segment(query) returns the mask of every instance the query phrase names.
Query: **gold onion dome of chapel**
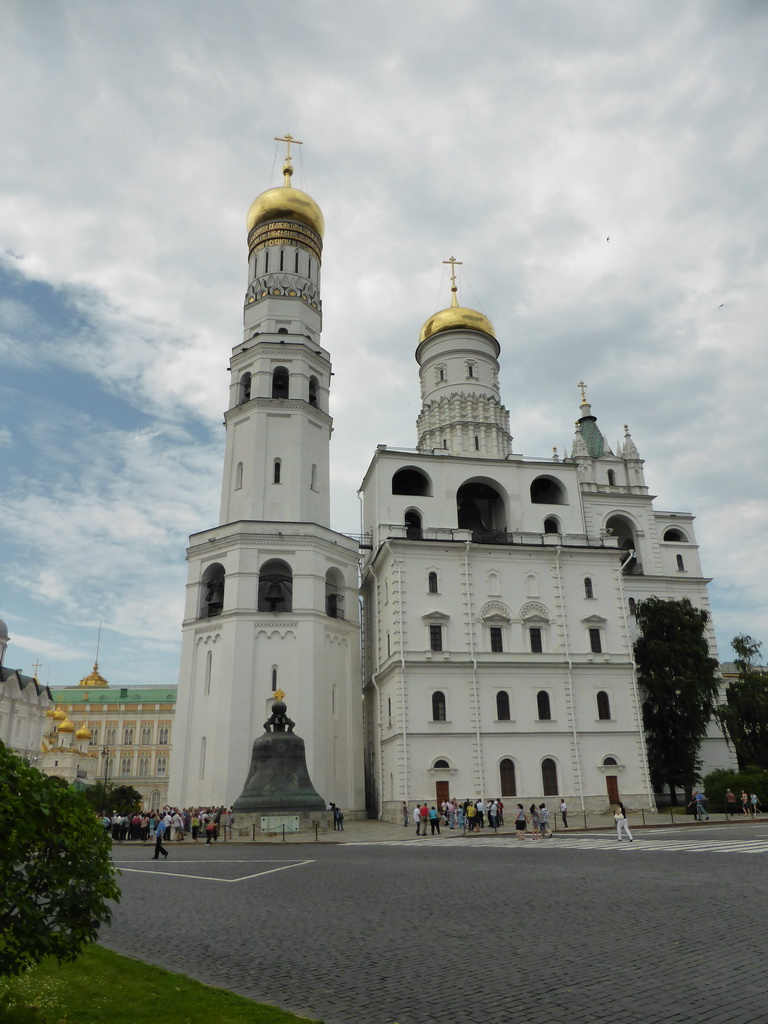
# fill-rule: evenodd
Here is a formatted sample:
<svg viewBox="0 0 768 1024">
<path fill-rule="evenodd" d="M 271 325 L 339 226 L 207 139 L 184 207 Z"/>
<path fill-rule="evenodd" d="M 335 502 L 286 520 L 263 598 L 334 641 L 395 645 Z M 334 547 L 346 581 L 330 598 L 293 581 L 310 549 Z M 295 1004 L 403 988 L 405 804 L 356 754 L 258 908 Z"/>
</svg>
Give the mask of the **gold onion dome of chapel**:
<svg viewBox="0 0 768 1024">
<path fill-rule="evenodd" d="M 452 283 L 451 288 L 452 295 L 451 304 L 448 308 L 438 311 L 428 318 L 421 329 L 419 340 L 420 344 L 436 334 L 451 330 L 466 330 L 482 332 L 495 338 L 495 329 L 492 323 L 484 314 L 467 307 L 459 306 L 457 298 L 457 288 L 455 276 L 455 266 L 458 262 L 452 258 L 446 262 L 451 264 Z"/>
<path fill-rule="evenodd" d="M 83 725 L 76 733 L 76 738 L 79 740 L 84 740 L 92 738 L 92 732 L 87 726 Z"/>
<path fill-rule="evenodd" d="M 291 179 L 293 172 L 290 153 L 290 143 L 300 144 L 288 134 L 283 138 L 276 141 L 285 141 L 288 145 L 288 151 L 283 167 L 284 182 L 282 186 L 269 189 L 256 197 L 249 208 L 246 221 L 248 234 L 261 225 L 277 220 L 297 221 L 309 228 L 322 238 L 324 233 L 324 217 L 317 203 L 306 193 L 291 186 Z"/>
<path fill-rule="evenodd" d="M 63 720 L 58 727 L 58 733 L 71 733 L 75 731 L 75 726 L 72 722 L 67 719 Z"/>
</svg>

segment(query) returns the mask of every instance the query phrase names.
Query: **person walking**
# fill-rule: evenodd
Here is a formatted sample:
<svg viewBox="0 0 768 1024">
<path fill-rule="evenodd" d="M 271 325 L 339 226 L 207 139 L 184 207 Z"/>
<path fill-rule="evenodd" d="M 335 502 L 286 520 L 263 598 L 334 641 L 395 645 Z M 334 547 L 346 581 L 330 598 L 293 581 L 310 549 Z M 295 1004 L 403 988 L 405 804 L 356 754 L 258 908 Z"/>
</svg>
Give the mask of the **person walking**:
<svg viewBox="0 0 768 1024">
<path fill-rule="evenodd" d="M 753 818 L 760 810 L 760 806 L 756 792 L 749 795 L 750 796 L 751 814 Z"/>
<path fill-rule="evenodd" d="M 165 859 L 168 855 L 168 851 L 164 848 L 163 843 L 167 828 L 167 823 L 163 817 L 158 823 L 155 832 L 155 849 L 153 859 L 158 859 L 161 853 Z"/>
<path fill-rule="evenodd" d="M 419 812 L 422 829 L 422 835 L 427 836 L 427 829 L 429 818 L 429 807 L 425 801 L 420 808 Z"/>
<path fill-rule="evenodd" d="M 614 816 L 617 828 L 617 841 L 622 842 L 622 830 L 626 831 L 630 843 L 634 841 L 628 825 L 625 809 L 623 803 L 619 802 L 615 809 Z"/>
<path fill-rule="evenodd" d="M 540 821 L 538 809 L 534 802 L 532 803 L 529 809 L 529 815 L 532 831 L 532 839 L 536 840 L 540 838 Z"/>
<path fill-rule="evenodd" d="M 551 838 L 552 834 L 549 828 L 549 812 L 544 803 L 539 805 L 539 814 L 541 834 L 542 838 L 547 838 L 547 834 Z"/>
<path fill-rule="evenodd" d="M 726 818 L 737 815 L 738 807 L 735 795 L 729 788 L 726 792 L 725 803 L 725 812 Z"/>
<path fill-rule="evenodd" d="M 567 814 L 567 805 L 565 799 L 561 797 L 559 808 L 564 828 L 568 829 Z"/>
<path fill-rule="evenodd" d="M 704 820 L 709 820 L 709 816 L 704 806 L 704 799 L 702 794 L 698 791 L 694 791 L 689 806 L 693 805 L 695 819 L 700 822 Z"/>
<path fill-rule="evenodd" d="M 419 836 L 420 834 L 420 826 L 421 822 L 420 813 L 420 806 L 417 802 L 413 810 L 413 820 L 416 825 L 416 835 Z"/>
<path fill-rule="evenodd" d="M 431 829 L 431 835 L 434 835 L 436 831 L 439 836 L 440 832 L 440 824 L 439 815 L 434 805 L 429 810 L 429 821 Z"/>
<path fill-rule="evenodd" d="M 515 812 L 515 827 L 518 840 L 524 841 L 526 828 L 526 816 L 523 804 L 518 803 Z"/>
</svg>

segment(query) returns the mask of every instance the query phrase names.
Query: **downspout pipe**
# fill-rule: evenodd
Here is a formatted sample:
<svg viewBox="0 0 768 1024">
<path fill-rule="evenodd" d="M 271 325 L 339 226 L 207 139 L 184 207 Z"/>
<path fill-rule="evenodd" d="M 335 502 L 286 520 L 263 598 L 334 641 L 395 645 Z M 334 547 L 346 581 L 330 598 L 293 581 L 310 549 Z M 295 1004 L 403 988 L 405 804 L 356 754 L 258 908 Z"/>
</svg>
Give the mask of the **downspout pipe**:
<svg viewBox="0 0 768 1024">
<path fill-rule="evenodd" d="M 559 544 L 555 549 L 556 557 L 556 569 L 560 602 L 561 615 L 563 616 L 563 634 L 567 667 L 567 681 L 571 710 L 571 723 L 572 737 L 577 778 L 578 792 L 582 811 L 586 811 L 583 787 L 582 773 L 579 752 L 578 735 L 575 716 L 575 706 L 573 696 L 573 665 L 570 655 L 568 640 L 567 618 L 565 614 L 560 558 L 561 548 Z"/>
<path fill-rule="evenodd" d="M 402 740 L 404 775 L 404 798 L 407 804 L 409 800 L 408 792 L 409 788 L 408 749 L 406 711 L 406 694 L 405 683 L 406 667 L 404 649 L 403 609 L 402 594 L 402 562 L 397 559 L 391 547 L 389 540 L 385 540 L 384 547 L 388 550 L 393 561 L 397 568 L 398 576 L 398 622 L 400 637 L 399 647 L 400 657 L 400 681 L 402 716 Z"/>
<path fill-rule="evenodd" d="M 470 654 L 472 665 L 473 698 L 475 705 L 475 726 L 478 762 L 478 774 L 480 785 L 480 798 L 485 799 L 485 792 L 483 762 L 483 753 L 481 744 L 480 711 L 477 674 L 477 660 L 474 642 L 474 626 L 471 591 L 469 576 L 469 559 L 470 541 L 465 541 L 465 576 L 467 596 L 467 608 L 469 631 Z"/>
<path fill-rule="evenodd" d="M 630 634 L 623 584 L 623 575 L 625 567 L 632 561 L 636 554 L 633 548 L 619 567 L 618 579 L 623 621 L 631 666 L 632 688 L 633 697 L 638 726 L 641 750 L 643 754 L 644 775 L 650 810 L 656 811 L 656 807 L 650 774 L 646 741 L 643 727 L 642 710 L 640 705 L 639 690 L 637 679 L 637 666 Z"/>
<path fill-rule="evenodd" d="M 371 671 L 371 681 L 376 693 L 375 735 L 376 745 L 375 769 L 377 793 L 377 804 L 378 808 L 377 817 L 380 821 L 383 813 L 383 791 L 381 741 L 382 726 L 381 719 L 381 695 L 377 680 L 381 672 Z M 378 578 L 372 560 L 368 567 L 374 579 L 376 585 L 378 585 Z M 375 631 L 371 628 L 371 634 L 378 636 L 378 617 Z M 372 653 L 370 650 L 369 657 L 373 664 Z M 377 606 L 375 599 L 370 605 Z"/>
</svg>

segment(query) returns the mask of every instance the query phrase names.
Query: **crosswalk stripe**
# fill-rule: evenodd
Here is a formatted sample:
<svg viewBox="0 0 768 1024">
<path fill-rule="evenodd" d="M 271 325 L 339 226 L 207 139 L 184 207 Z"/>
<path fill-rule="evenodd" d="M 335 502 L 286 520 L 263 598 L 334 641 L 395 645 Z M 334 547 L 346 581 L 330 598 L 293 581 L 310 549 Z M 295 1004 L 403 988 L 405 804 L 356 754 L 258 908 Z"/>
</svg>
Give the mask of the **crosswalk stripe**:
<svg viewBox="0 0 768 1024">
<path fill-rule="evenodd" d="M 639 836 L 631 843 L 625 839 L 620 843 L 614 838 L 606 836 L 586 836 L 582 838 L 558 838 L 550 840 L 541 840 L 535 843 L 528 838 L 524 843 L 514 838 L 473 838 L 466 842 L 448 842 L 422 843 L 415 840 L 353 843 L 343 844 L 349 846 L 399 846 L 412 849 L 466 849 L 480 847 L 484 849 L 567 849 L 584 851 L 625 850 L 656 852 L 711 853 L 768 853 L 768 839 L 744 840 L 710 840 L 656 839 Z"/>
</svg>

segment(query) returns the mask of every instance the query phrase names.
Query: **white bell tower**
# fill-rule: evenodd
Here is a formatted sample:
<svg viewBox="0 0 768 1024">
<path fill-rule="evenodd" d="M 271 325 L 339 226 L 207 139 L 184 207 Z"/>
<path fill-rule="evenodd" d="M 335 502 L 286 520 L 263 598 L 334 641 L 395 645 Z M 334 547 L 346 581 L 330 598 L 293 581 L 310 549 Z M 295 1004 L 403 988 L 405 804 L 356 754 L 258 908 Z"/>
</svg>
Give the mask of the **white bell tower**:
<svg viewBox="0 0 768 1024">
<path fill-rule="evenodd" d="M 169 801 L 184 805 L 234 803 L 246 781 L 252 742 L 261 733 L 276 691 L 283 691 L 298 734 L 305 739 L 310 777 L 320 795 L 351 812 L 364 810 L 356 541 L 330 530 L 329 455 L 332 421 L 329 411 L 331 358 L 320 342 L 322 326 L 320 280 L 324 221 L 319 207 L 309 195 L 292 187 L 291 145 L 302 144 L 287 134 L 283 184 L 256 197 L 247 215 L 248 270 L 243 339 L 232 351 L 219 527 L 191 536 L 179 689 L 169 785 Z"/>
</svg>

